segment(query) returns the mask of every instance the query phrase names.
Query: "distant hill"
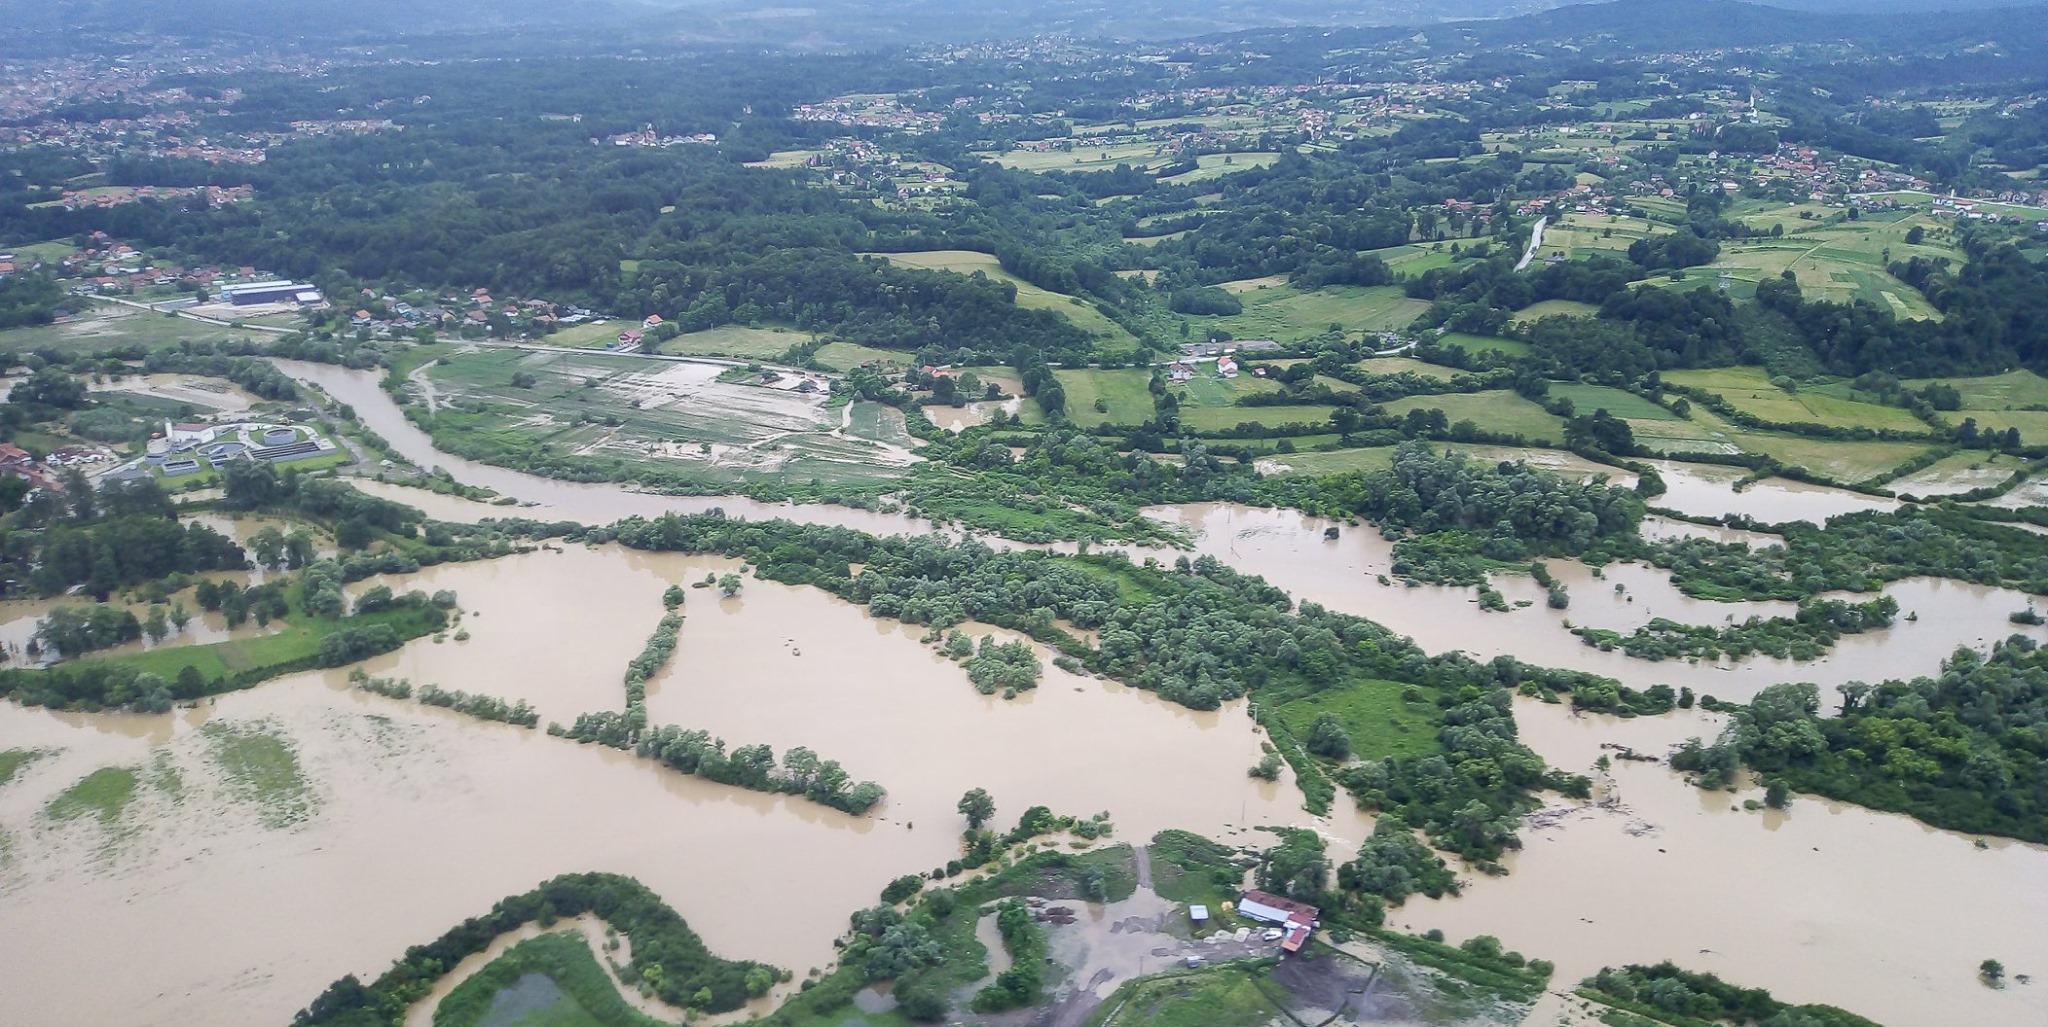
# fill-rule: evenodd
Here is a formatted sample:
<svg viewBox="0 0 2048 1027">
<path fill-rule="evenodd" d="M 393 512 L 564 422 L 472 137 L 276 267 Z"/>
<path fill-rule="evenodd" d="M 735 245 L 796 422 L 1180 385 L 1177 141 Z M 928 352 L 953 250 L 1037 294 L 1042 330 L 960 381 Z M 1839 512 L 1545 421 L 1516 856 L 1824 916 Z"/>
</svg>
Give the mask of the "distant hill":
<svg viewBox="0 0 2048 1027">
<path fill-rule="evenodd" d="M 1452 28 L 1467 41 L 1500 43 L 1609 39 L 1634 48 L 1665 49 L 1736 48 L 1852 40 L 1878 44 L 1890 38 L 1918 46 L 1954 41 L 2008 41 L 2040 38 L 2041 0 L 1979 5 L 1970 0 L 1878 0 L 1889 10 L 1874 11 L 1862 0 L 1774 0 L 1768 5 L 1737 0 L 1623 0 L 1610 3 L 1575 4 L 1513 18 L 1463 23 Z"/>
<path fill-rule="evenodd" d="M 0 23 L 9 26 L 0 54 L 94 48 L 95 42 L 143 37 L 195 41 L 259 39 L 310 46 L 402 44 L 548 52 L 690 47 L 833 51 L 865 50 L 1063 34 L 1082 39 L 1174 40 L 1268 30 L 1428 27 L 1436 39 L 1474 43 L 1609 38 L 1636 46 L 1683 48 L 1819 41 L 1872 31 L 1937 32 L 1936 39 L 2009 31 L 2038 19 L 2044 0 L 2005 0 L 2003 7 L 2034 6 L 2023 16 L 1990 11 L 2000 0 L 1770 0 L 1770 6 L 1729 0 L 1625 0 L 1616 3 L 1560 4 L 1558 0 L 1123 0 L 808 0 L 783 4 L 758 0 L 0 0 Z M 1457 24 L 1455 37 L 1440 34 L 1445 24 Z"/>
</svg>

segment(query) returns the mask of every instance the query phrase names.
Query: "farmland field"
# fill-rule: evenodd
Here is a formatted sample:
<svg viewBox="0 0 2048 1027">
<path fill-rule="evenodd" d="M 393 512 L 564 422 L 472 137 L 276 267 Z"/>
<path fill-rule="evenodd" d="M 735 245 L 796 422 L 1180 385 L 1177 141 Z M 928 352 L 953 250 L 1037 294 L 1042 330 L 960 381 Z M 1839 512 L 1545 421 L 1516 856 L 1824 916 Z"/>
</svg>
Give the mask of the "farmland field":
<svg viewBox="0 0 2048 1027">
<path fill-rule="evenodd" d="M 1461 374 L 1459 370 L 1408 357 L 1370 357 L 1358 362 L 1357 366 L 1368 373 L 1378 375 L 1414 374 L 1446 381 Z"/>
<path fill-rule="evenodd" d="M 1279 476 L 1290 475 L 1324 476 L 1355 471 L 1371 472 L 1385 469 L 1392 464 L 1393 448 L 1382 446 L 1324 451 L 1277 454 L 1261 459 L 1257 467 L 1262 473 Z"/>
<path fill-rule="evenodd" d="M 1926 432 L 1929 427 L 1905 409 L 1806 391 L 1788 392 L 1770 383 L 1768 373 L 1757 367 L 1737 367 L 1706 370 L 1669 372 L 1663 377 L 1673 384 L 1696 388 L 1720 395 L 1736 409 L 1774 424 L 1816 423 L 1827 427 L 1884 429 L 1911 432 Z"/>
<path fill-rule="evenodd" d="M 1154 415 L 1154 402 L 1148 391 L 1150 372 L 1143 369 L 1117 369 L 1111 370 L 1069 369 L 1054 372 L 1065 391 L 1068 416 L 1077 424 L 1091 426 L 1104 422 L 1115 424 L 1140 424 Z"/>
<path fill-rule="evenodd" d="M 1604 409 L 1612 415 L 1626 419 L 1657 420 L 1677 420 L 1676 414 L 1642 397 L 1618 388 L 1574 383 L 1564 384 L 1552 383 L 1547 391 L 1550 397 L 1569 399 L 1577 414 L 1589 414 L 1598 409 Z"/>
<path fill-rule="evenodd" d="M 1522 435 L 1531 440 L 1558 442 L 1562 440 L 1563 421 L 1537 404 L 1508 390 L 1489 390 L 1475 393 L 1408 397 L 1385 404 L 1385 410 L 1396 415 L 1403 415 L 1412 410 L 1441 409 L 1452 424 L 1469 419 L 1485 431 Z"/>
<path fill-rule="evenodd" d="M 657 351 L 663 354 L 716 356 L 773 361 L 779 360 L 791 346 L 806 342 L 811 338 L 810 334 L 782 328 L 758 328 L 733 325 L 680 335 L 660 344 Z"/>
<path fill-rule="evenodd" d="M 1512 320 L 1518 323 L 1529 323 L 1553 316 L 1591 317 L 1598 313 L 1598 308 L 1589 304 L 1567 300 L 1544 300 L 1521 309 L 1514 314 Z"/>
<path fill-rule="evenodd" d="M 1959 251 L 1939 240 L 1941 225 L 1929 216 L 1912 214 L 1896 217 L 1867 216 L 1859 220 L 1820 224 L 1788 220 L 1784 236 L 1725 241 L 1715 263 L 1689 271 L 1680 288 L 1718 287 L 1724 278 L 1731 293 L 1741 298 L 1753 295 L 1756 282 L 1790 271 L 1806 298 L 1846 302 L 1859 298 L 1876 304 L 1903 318 L 1939 318 L 1939 314 L 1917 290 L 1888 274 L 1886 263 L 1918 256 L 1960 259 Z M 1908 243 L 1905 236 L 1916 226 L 1928 230 L 1928 237 L 1918 244 Z M 1647 284 L 1662 287 L 1668 280 L 1656 277 Z"/>
<path fill-rule="evenodd" d="M 73 320 L 55 324 L 21 327 L 0 331 L 0 351 L 24 351 L 47 348 L 76 353 L 137 344 L 151 348 L 170 346 L 184 341 L 231 339 L 273 339 L 273 334 L 215 325 L 127 306 L 96 301 Z"/>
<path fill-rule="evenodd" d="M 1117 348 L 1132 349 L 1138 346 L 1137 339 L 1093 306 L 1078 298 L 1045 290 L 1003 270 L 995 256 L 977 251 L 963 250 L 939 250 L 878 254 L 898 266 L 957 273 L 967 275 L 979 271 L 994 280 L 1008 283 L 1016 287 L 1016 302 L 1019 307 L 1055 311 L 1099 340 Z"/>
<path fill-rule="evenodd" d="M 1278 406 L 1185 408 L 1180 413 L 1180 420 L 1183 426 L 1198 433 L 1223 431 L 1245 424 L 1260 424 L 1269 427 L 1277 427 L 1287 424 L 1322 424 L 1328 421 L 1335 408 L 1325 405 L 1282 405 Z"/>
<path fill-rule="evenodd" d="M 813 358 L 819 365 L 838 371 L 846 371 L 865 363 L 876 362 L 901 367 L 909 365 L 910 355 L 899 351 L 891 351 L 845 342 L 832 342 L 818 349 Z"/>
<path fill-rule="evenodd" d="M 1519 341 L 1493 336 L 1484 336 L 1460 332 L 1446 332 L 1439 336 L 1437 341 L 1443 345 L 1455 345 L 1472 352 L 1491 351 L 1499 352 L 1514 356 L 1522 356 L 1530 352 L 1529 344 Z"/>
<path fill-rule="evenodd" d="M 1964 411 L 2020 409 L 2048 405 L 2048 379 L 2027 370 L 2017 370 L 1994 376 L 1959 378 L 1909 380 L 1902 384 L 1916 390 L 1935 383 L 1944 383 L 1958 389 Z"/>
<path fill-rule="evenodd" d="M 1407 326 L 1428 307 L 1427 302 L 1406 297 L 1398 287 L 1331 286 L 1310 292 L 1267 280 L 1256 280 L 1265 286 L 1231 288 L 1243 303 L 1245 309 L 1237 315 L 1189 317 L 1185 320 L 1199 328 L 1219 328 L 1240 339 L 1272 339 L 1286 343 L 1320 334 L 1335 323 L 1352 332 L 1396 329 Z"/>
<path fill-rule="evenodd" d="M 897 478 L 914 458 L 881 442 L 896 442 L 897 436 L 880 415 L 862 414 L 852 435 L 840 431 L 841 410 L 825 406 L 826 383 L 820 375 L 782 376 L 773 385 L 718 382 L 725 366 L 573 351 L 488 350 L 449 355 L 428 371 L 443 403 L 431 426 L 437 439 L 476 458 L 522 468 L 610 468 L 623 477 L 646 471 L 681 480 L 726 484 L 771 476 L 845 484 L 872 483 Z M 808 380 L 809 392 L 793 387 Z M 528 388 L 514 382 L 532 378 Z"/>
</svg>

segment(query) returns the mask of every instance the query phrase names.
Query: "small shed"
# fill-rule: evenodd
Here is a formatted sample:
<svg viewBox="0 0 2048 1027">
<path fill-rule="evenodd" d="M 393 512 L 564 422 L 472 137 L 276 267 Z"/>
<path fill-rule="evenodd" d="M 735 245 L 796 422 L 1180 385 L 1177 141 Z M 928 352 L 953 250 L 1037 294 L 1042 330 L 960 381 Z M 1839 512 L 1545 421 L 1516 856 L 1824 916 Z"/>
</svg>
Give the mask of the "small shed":
<svg viewBox="0 0 2048 1027">
<path fill-rule="evenodd" d="M 1208 923 L 1210 916 L 1207 905 L 1194 904 L 1189 906 L 1189 915 L 1191 924 L 1196 927 L 1201 927 Z"/>
</svg>

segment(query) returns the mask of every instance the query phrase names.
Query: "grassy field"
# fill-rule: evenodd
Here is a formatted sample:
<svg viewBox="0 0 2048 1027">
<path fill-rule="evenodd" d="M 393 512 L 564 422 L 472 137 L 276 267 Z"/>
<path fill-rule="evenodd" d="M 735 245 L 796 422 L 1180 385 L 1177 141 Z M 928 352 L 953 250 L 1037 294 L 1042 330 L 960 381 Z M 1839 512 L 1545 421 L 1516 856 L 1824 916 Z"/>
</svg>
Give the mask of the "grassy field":
<svg viewBox="0 0 2048 1027">
<path fill-rule="evenodd" d="M 1272 455 L 1259 460 L 1259 471 L 1276 476 L 1299 475 L 1318 477 L 1355 471 L 1368 472 L 1383 470 L 1391 466 L 1394 448 L 1384 446 Z"/>
<path fill-rule="evenodd" d="M 1571 259 L 1578 259 L 1601 254 L 1622 258 L 1633 241 L 1671 232 L 1671 227 L 1643 219 L 1619 216 L 1569 214 L 1547 226 L 1538 255 L 1539 259 L 1555 255 Z"/>
<path fill-rule="evenodd" d="M 1532 323 L 1553 316 L 1591 317 L 1597 314 L 1598 308 L 1590 304 L 1567 300 L 1546 300 L 1535 303 L 1516 311 L 1511 320 L 1517 323 Z"/>
<path fill-rule="evenodd" d="M 1589 414 L 1599 409 L 1604 409 L 1614 416 L 1626 419 L 1657 420 L 1677 420 L 1676 415 L 1659 405 L 1630 392 L 1616 388 L 1578 383 L 1551 383 L 1548 390 L 1549 397 L 1569 399 L 1578 414 Z"/>
<path fill-rule="evenodd" d="M 259 807 L 261 820 L 268 827 L 282 827 L 303 820 L 310 812 L 314 801 L 292 745 L 267 723 L 239 724 L 217 720 L 205 724 L 201 730 L 212 746 L 213 756 L 238 798 Z"/>
<path fill-rule="evenodd" d="M 1728 445 L 1745 452 L 1769 456 L 1788 466 L 1800 466 L 1840 481 L 1855 482 L 1873 478 L 1925 453 L 1931 447 L 1931 443 L 1906 441 L 1858 441 L 1815 438 L 1746 429 L 1727 422 L 1697 406 L 1691 411 L 1691 422 Z M 1716 452 L 1712 445 L 1687 446 L 1665 446 L 1672 452 L 1699 451 Z M 1653 422 L 1661 426 L 1670 422 Z"/>
<path fill-rule="evenodd" d="M 77 782 L 50 802 L 45 811 L 50 818 L 63 822 L 91 815 L 104 825 L 117 821 L 135 795 L 139 780 L 136 770 L 129 768 L 106 767 L 95 770 Z"/>
<path fill-rule="evenodd" d="M 1563 420 L 1535 403 L 1507 390 L 1490 390 L 1474 393 L 1407 397 L 1384 405 L 1387 411 L 1398 416 L 1416 409 L 1441 409 L 1452 424 L 1469 419 L 1484 430 L 1500 433 L 1519 434 L 1533 441 L 1562 441 Z"/>
<path fill-rule="evenodd" d="M 15 328 L 0 331 L 0 352 L 21 352 L 46 348 L 76 353 L 137 344 L 151 348 L 165 348 L 184 341 L 231 339 L 270 339 L 274 335 L 214 325 L 121 305 L 96 301 L 72 320 L 64 323 Z"/>
<path fill-rule="evenodd" d="M 1356 365 L 1368 373 L 1378 375 L 1413 374 L 1440 380 L 1447 380 L 1462 374 L 1459 370 L 1408 357 L 1370 357 Z"/>
<path fill-rule="evenodd" d="M 1016 303 L 1023 308 L 1048 310 L 1061 314 L 1084 331 L 1113 348 L 1132 349 L 1138 346 L 1136 338 L 1128 331 L 1079 298 L 1045 290 L 1003 270 L 993 254 L 967 250 L 939 250 L 882 254 L 890 263 L 905 267 L 970 274 L 978 271 L 994 280 L 1010 283 L 1016 288 Z"/>
<path fill-rule="evenodd" d="M 1950 494 L 1998 484 L 2026 465 L 2027 461 L 2021 457 L 1984 451 L 1962 451 L 1942 458 L 1926 468 L 1887 483 L 1887 487 L 1899 493 L 1926 496 Z"/>
<path fill-rule="evenodd" d="M 31 749 L 0 750 L 0 786 L 4 786 L 18 771 L 41 756 L 42 751 Z"/>
<path fill-rule="evenodd" d="M 1918 291 L 1887 273 L 1886 264 L 1919 256 L 1963 261 L 1960 251 L 1946 242 L 1946 229 L 1929 215 L 1911 213 L 1902 215 L 1868 215 L 1856 221 L 1810 222 L 1786 219 L 1784 236 L 1724 241 L 1717 261 L 1705 267 L 1692 269 L 1680 284 L 1656 277 L 1647 283 L 1654 288 L 1672 284 L 1688 288 L 1718 288 L 1725 279 L 1729 292 L 1740 298 L 1753 295 L 1757 281 L 1791 272 L 1807 300 L 1824 299 L 1839 302 L 1862 299 L 1887 309 L 1900 318 L 1939 318 L 1939 314 Z M 1920 244 L 1908 243 L 1905 237 L 1915 226 L 1926 230 L 1927 236 Z"/>
<path fill-rule="evenodd" d="M 681 335 L 660 344 L 657 351 L 662 354 L 715 356 L 768 361 L 778 361 L 791 346 L 806 342 L 811 338 L 810 334 L 782 328 L 758 328 L 734 325 Z"/>
<path fill-rule="evenodd" d="M 1148 978 L 1135 983 L 1114 1022 L 1098 1021 L 1099 1027 L 1254 1027 L 1275 1022 L 1285 1023 L 1282 1010 L 1266 997 L 1256 983 L 1255 972 L 1232 966 L 1221 966 L 1205 971 Z"/>
<path fill-rule="evenodd" d="M 1185 320 L 1201 329 L 1220 329 L 1239 339 L 1271 339 L 1287 342 L 1322 334 L 1334 323 L 1348 331 L 1397 329 L 1407 326 L 1428 307 L 1427 302 L 1406 297 L 1397 286 L 1332 286 L 1308 292 L 1272 280 L 1254 280 L 1248 287 L 1243 283 L 1233 283 L 1245 310 L 1236 315 L 1189 317 Z"/>
<path fill-rule="evenodd" d="M 1041 152 L 1020 150 L 997 154 L 978 154 L 1009 168 L 1036 172 L 1059 171 L 1112 171 L 1118 164 L 1127 164 L 1137 167 L 1158 167 L 1171 162 L 1164 143 L 1142 140 L 1124 140 L 1078 143 L 1070 150 L 1054 150 Z"/>
<path fill-rule="evenodd" d="M 1965 410 L 1957 412 L 1945 412 L 1941 415 L 1944 420 L 1958 424 L 1965 418 L 1974 418 L 1981 430 L 2003 432 L 2009 429 L 2017 429 L 2024 443 L 2036 444 L 2048 440 L 2048 411 L 1998 411 L 1994 410 L 1980 411 Z"/>
<path fill-rule="evenodd" d="M 660 1022 L 638 1012 L 621 997 L 609 974 L 597 961 L 581 932 L 570 930 L 545 934 L 519 942 L 455 988 L 436 1007 L 433 1020 L 438 1027 L 494 1027 L 516 1024 L 522 1027 L 656 1027 Z M 540 987 L 526 979 L 535 974 L 546 982 Z M 507 1007 L 521 1011 L 508 1018 Z"/>
<path fill-rule="evenodd" d="M 0 253 L 12 254 L 18 263 L 25 265 L 41 262 L 54 264 L 75 251 L 76 247 L 65 241 L 46 241 L 42 242 L 0 246 Z"/>
<path fill-rule="evenodd" d="M 2037 406 L 2048 406 L 2048 379 L 2025 369 L 1994 376 L 1963 378 L 1909 380 L 1903 384 L 1916 389 L 1938 382 L 1947 384 L 1957 389 L 1961 397 L 1964 409 L 2014 409 Z"/>
<path fill-rule="evenodd" d="M 875 362 L 900 368 L 908 366 L 910 355 L 899 351 L 891 351 L 845 342 L 831 342 L 817 350 L 813 358 L 820 366 L 843 372 L 866 363 Z"/>
<path fill-rule="evenodd" d="M 1240 172 L 1270 166 L 1280 160 L 1280 154 L 1265 152 L 1247 152 L 1222 154 L 1204 154 L 1197 156 L 1197 169 L 1162 178 L 1161 182 L 1172 185 L 1184 185 L 1216 179 Z"/>
<path fill-rule="evenodd" d="M 1245 424 L 1260 424 L 1269 427 L 1300 423 L 1321 425 L 1328 422 L 1335 408 L 1327 405 L 1281 405 L 1273 406 L 1182 409 L 1180 419 L 1183 426 L 1199 434 L 1223 431 Z"/>
<path fill-rule="evenodd" d="M 1484 336 L 1461 332 L 1445 332 L 1437 338 L 1440 345 L 1455 345 L 1472 352 L 1489 351 L 1499 352 L 1514 356 L 1522 356 L 1530 352 L 1529 343 L 1492 336 Z"/>
<path fill-rule="evenodd" d="M 596 349 L 608 348 L 616 344 L 618 335 L 627 330 L 640 330 L 640 324 L 630 319 L 619 318 L 588 322 L 567 326 L 539 340 L 549 345 L 571 348 Z"/>
<path fill-rule="evenodd" d="M 1280 720 L 1295 738 L 1306 738 L 1311 724 L 1324 712 L 1332 713 L 1343 723 L 1351 739 L 1354 754 L 1363 759 L 1425 756 L 1441 751 L 1432 701 L 1403 702 L 1403 684 L 1381 680 L 1366 680 L 1322 691 L 1283 704 L 1276 710 Z"/>
<path fill-rule="evenodd" d="M 1770 383 L 1768 372 L 1759 367 L 1735 367 L 1665 373 L 1666 382 L 1718 394 L 1736 409 L 1774 424 L 1812 423 L 1831 427 L 1885 429 L 1910 432 L 1928 431 L 1927 426 L 1907 410 L 1811 391 L 1789 392 Z"/>
<path fill-rule="evenodd" d="M 1121 425 L 1143 423 L 1154 415 L 1154 402 L 1148 390 L 1149 372 L 1142 369 L 1069 369 L 1054 372 L 1066 394 L 1066 407 L 1069 417 L 1077 424 L 1089 426 L 1104 422 Z"/>
</svg>

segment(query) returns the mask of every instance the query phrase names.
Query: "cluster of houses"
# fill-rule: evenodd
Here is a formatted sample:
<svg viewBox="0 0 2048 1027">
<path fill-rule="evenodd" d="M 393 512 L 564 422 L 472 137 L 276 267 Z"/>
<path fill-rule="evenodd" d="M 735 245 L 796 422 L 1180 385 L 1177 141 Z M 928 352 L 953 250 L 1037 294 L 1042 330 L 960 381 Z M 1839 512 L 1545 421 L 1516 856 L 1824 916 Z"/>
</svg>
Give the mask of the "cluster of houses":
<svg viewBox="0 0 2048 1027">
<path fill-rule="evenodd" d="M 148 200 L 165 200 L 203 196 L 210 205 L 216 206 L 242 202 L 253 198 L 253 189 L 249 185 L 180 187 L 146 185 L 137 187 L 99 187 L 81 190 L 65 190 L 54 203 L 67 210 L 108 208 Z"/>
<path fill-rule="evenodd" d="M 719 139 L 715 133 L 704 132 L 682 135 L 662 135 L 651 125 L 647 125 L 636 131 L 611 135 L 601 140 L 593 136 L 589 141 L 594 145 L 608 144 L 617 147 L 662 148 L 681 145 L 715 145 Z"/>
<path fill-rule="evenodd" d="M 363 305 L 352 312 L 347 327 L 394 335 L 411 333 L 423 327 L 439 331 L 452 331 L 471 336 L 544 335 L 572 325 L 604 323 L 606 316 L 584 307 L 537 299 L 496 299 L 484 288 L 475 289 L 468 296 L 446 295 L 416 303 L 364 288 L 357 300 Z"/>
<path fill-rule="evenodd" d="M 22 478 L 29 482 L 31 494 L 39 490 L 62 492 L 64 487 L 55 472 L 67 466 L 86 467 L 112 459 L 111 454 L 104 450 L 81 446 L 66 446 L 53 451 L 45 460 L 37 460 L 33 454 L 13 444 L 0 443 L 0 475 Z"/>
</svg>

